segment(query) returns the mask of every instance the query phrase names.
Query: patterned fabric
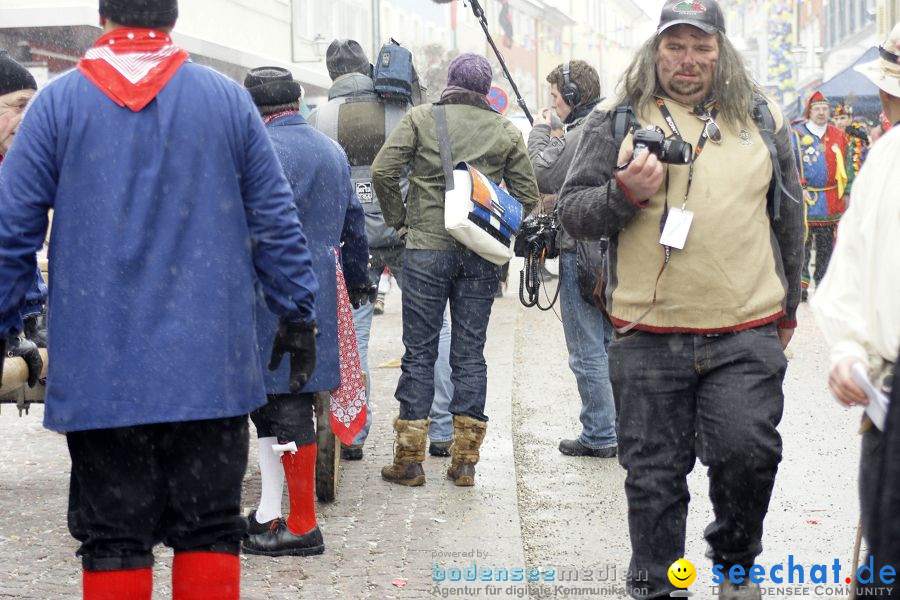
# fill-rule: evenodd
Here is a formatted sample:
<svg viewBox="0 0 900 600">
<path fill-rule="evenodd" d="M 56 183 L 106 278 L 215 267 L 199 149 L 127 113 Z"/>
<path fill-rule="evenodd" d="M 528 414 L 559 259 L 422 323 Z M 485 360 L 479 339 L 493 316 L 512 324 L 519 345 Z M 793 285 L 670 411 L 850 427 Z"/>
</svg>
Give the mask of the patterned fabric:
<svg viewBox="0 0 900 600">
<path fill-rule="evenodd" d="M 149 29 L 119 28 L 100 37 L 79 62 L 76 68 L 119 106 L 127 107 L 137 113 L 153 100 L 189 57 L 186 51 L 174 45 L 170 36 L 163 32 Z"/>
<path fill-rule="evenodd" d="M 838 221 L 846 209 L 844 198 L 844 191 L 847 181 L 845 158 L 847 150 L 847 139 L 842 131 L 830 124 L 821 139 L 804 124 L 796 126 L 793 136 L 797 162 L 800 170 L 802 184 L 808 207 L 808 221 L 810 225 L 827 224 Z"/>
<path fill-rule="evenodd" d="M 356 435 L 365 425 L 366 417 L 366 387 L 360 364 L 352 313 L 338 251 L 335 250 L 337 281 L 338 311 L 338 333 L 340 376 L 340 386 L 331 392 L 331 426 L 334 433 L 344 444 L 351 445 Z"/>
</svg>

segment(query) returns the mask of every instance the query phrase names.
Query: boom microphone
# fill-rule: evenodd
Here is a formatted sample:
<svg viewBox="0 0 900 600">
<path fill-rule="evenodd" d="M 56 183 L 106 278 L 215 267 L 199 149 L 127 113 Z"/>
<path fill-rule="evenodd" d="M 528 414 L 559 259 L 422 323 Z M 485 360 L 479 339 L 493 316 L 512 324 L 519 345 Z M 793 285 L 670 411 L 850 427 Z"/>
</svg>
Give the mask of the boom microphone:
<svg viewBox="0 0 900 600">
<path fill-rule="evenodd" d="M 482 28 L 488 42 L 495 54 L 506 77 L 517 99 L 517 101 L 529 123 L 533 125 L 533 118 L 528 109 L 526 103 L 514 81 L 510 72 L 500 51 L 497 47 L 490 33 L 485 13 L 478 0 L 463 0 L 464 4 L 468 3 L 471 7 L 474 14 Z M 453 2 L 453 0 L 431 0 L 437 4 L 447 4 Z"/>
</svg>

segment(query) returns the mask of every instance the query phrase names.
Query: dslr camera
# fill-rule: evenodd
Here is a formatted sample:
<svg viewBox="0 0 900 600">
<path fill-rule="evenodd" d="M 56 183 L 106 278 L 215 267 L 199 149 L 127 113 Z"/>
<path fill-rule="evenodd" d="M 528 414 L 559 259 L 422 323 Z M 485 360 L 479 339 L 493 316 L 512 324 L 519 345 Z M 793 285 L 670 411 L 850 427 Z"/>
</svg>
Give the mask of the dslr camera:
<svg viewBox="0 0 900 600">
<path fill-rule="evenodd" d="M 635 130 L 633 137 L 633 157 L 637 158 L 646 151 L 656 155 L 661 162 L 679 165 L 690 163 L 693 149 L 691 144 L 682 140 L 666 138 L 662 129 L 655 125 L 647 125 L 646 127 Z"/>
<path fill-rule="evenodd" d="M 557 240 L 560 229 L 560 224 L 555 210 L 553 213 L 530 216 L 523 221 L 515 238 L 514 255 L 520 257 L 526 257 L 530 254 L 542 255 L 546 260 L 559 256 L 559 249 L 557 245 Z"/>
</svg>

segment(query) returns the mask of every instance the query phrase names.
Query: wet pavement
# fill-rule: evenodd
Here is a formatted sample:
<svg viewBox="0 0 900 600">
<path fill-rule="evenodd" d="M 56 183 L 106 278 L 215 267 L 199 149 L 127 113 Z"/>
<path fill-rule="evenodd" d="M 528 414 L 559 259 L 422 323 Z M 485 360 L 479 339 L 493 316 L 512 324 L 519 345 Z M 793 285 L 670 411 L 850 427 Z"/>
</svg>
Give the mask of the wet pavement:
<svg viewBox="0 0 900 600">
<path fill-rule="evenodd" d="M 310 558 L 242 556 L 242 598 L 257 600 L 483 598 L 620 597 L 629 556 L 623 472 L 615 459 L 571 458 L 557 452 L 560 438 L 577 436 L 579 400 L 567 360 L 561 324 L 554 313 L 521 308 L 511 286 L 508 295 L 494 304 L 486 350 L 489 378 L 487 413 L 491 419 L 474 488 L 457 488 L 443 477 L 449 459 L 426 458 L 426 486 L 411 489 L 382 482 L 379 472 L 393 452 L 390 423 L 398 408 L 392 394 L 400 371 L 396 368 L 372 369 L 376 417 L 362 462 L 344 463 L 336 502 L 319 506 L 319 522 L 325 536 L 326 554 Z M 764 551 L 757 562 L 767 568 L 787 561 L 806 566 L 808 598 L 844 597 L 808 582 L 810 566 L 840 561 L 843 573 L 849 573 L 857 522 L 858 412 L 845 411 L 829 398 L 826 388 L 827 355 L 808 308 L 803 304 L 787 377 L 785 412 L 780 430 L 784 439 L 784 454 L 766 524 Z M 14 406 L 3 405 L 0 426 L 0 597 L 33 599 L 80 598 L 80 564 L 65 522 L 69 462 L 64 437 L 41 428 L 42 406 L 20 419 Z M 711 569 L 701 531 L 712 518 L 704 469 L 699 463 L 690 477 L 692 500 L 689 516 L 686 557 L 698 567 L 697 581 L 691 587 L 696 598 L 711 598 Z M 389 294 L 385 314 L 374 318 L 370 359 L 373 367 L 400 357 L 400 294 Z M 154 599 L 170 598 L 171 551 L 159 547 L 154 575 Z M 254 444 L 245 483 L 244 512 L 252 509 L 260 491 Z M 595 581 L 559 582 L 561 570 L 591 570 Z M 786 584 L 766 597 L 787 597 Z M 557 580 L 529 582 L 529 578 L 545 579 L 551 567 Z M 495 581 L 504 570 L 517 581 Z"/>
</svg>

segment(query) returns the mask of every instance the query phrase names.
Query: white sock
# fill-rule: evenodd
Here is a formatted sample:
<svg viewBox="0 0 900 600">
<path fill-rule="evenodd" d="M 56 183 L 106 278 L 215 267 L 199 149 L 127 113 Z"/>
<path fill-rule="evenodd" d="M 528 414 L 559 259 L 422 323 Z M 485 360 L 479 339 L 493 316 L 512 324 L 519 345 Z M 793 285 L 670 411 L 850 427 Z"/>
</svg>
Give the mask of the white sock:
<svg viewBox="0 0 900 600">
<path fill-rule="evenodd" d="M 278 442 L 276 437 L 258 438 L 259 454 L 259 462 L 261 477 L 261 496 L 258 508 L 256 512 L 256 520 L 260 523 L 264 523 L 273 519 L 283 517 L 281 508 L 284 483 L 284 472 L 281 462 L 281 458 L 272 450 L 272 446 Z"/>
<path fill-rule="evenodd" d="M 391 280 L 390 275 L 383 272 L 379 279 L 378 288 L 378 292 L 384 294 L 388 293 L 391 289 Z"/>
</svg>

